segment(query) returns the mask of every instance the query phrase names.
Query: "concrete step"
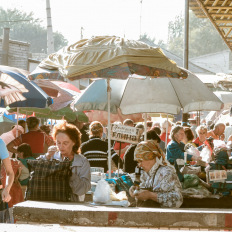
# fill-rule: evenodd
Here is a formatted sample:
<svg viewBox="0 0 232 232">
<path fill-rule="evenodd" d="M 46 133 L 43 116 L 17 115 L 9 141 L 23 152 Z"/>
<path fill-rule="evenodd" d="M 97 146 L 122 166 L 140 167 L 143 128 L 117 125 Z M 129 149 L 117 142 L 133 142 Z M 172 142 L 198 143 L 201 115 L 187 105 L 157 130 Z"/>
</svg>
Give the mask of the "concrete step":
<svg viewBox="0 0 232 232">
<path fill-rule="evenodd" d="M 138 227 L 142 228 L 146 227 L 153 228 L 190 228 L 219 230 L 220 229 L 232 229 L 232 209 L 173 209 L 151 208 L 139 208 L 103 206 L 94 206 L 89 203 L 82 203 L 50 202 L 29 201 L 25 201 L 14 206 L 13 213 L 15 219 L 19 222 L 34 223 L 32 222 L 43 223 L 84 226 L 105 227 L 105 226 L 122 227 Z"/>
</svg>

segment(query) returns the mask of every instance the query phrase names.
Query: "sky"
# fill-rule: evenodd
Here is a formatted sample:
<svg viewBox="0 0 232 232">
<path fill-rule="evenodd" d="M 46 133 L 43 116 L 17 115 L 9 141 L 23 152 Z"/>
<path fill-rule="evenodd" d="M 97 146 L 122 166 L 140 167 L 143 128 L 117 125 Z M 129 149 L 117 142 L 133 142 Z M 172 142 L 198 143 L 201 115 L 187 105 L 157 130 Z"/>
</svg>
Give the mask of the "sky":
<svg viewBox="0 0 232 232">
<path fill-rule="evenodd" d="M 73 43 L 81 39 L 81 27 L 83 27 L 83 37 L 88 38 L 99 35 L 113 35 L 127 38 L 128 39 L 139 39 L 140 33 L 142 34 L 146 33 L 149 37 L 157 39 L 155 41 L 162 40 L 167 41 L 168 31 L 168 22 L 174 20 L 176 16 L 184 12 L 184 6 L 185 0 L 103 0 L 50 0 L 51 11 L 52 19 L 53 31 L 61 32 L 69 42 L 69 44 Z M 33 12 L 36 18 L 41 18 L 43 27 L 46 27 L 46 0 L 0 0 L 0 6 L 4 9 L 10 8 L 11 9 L 16 8 L 22 11 L 28 12 Z"/>
</svg>

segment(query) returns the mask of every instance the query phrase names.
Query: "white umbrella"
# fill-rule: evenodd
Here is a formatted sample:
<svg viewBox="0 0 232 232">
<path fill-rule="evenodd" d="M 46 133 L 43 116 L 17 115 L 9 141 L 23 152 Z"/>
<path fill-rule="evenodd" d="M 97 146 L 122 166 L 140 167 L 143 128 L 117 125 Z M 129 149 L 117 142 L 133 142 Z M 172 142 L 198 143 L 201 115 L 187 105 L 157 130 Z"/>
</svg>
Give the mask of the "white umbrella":
<svg viewBox="0 0 232 232">
<path fill-rule="evenodd" d="M 215 91 L 214 93 L 224 104 L 231 103 L 232 105 L 232 92 L 226 91 Z"/>
<path fill-rule="evenodd" d="M 121 110 L 122 114 L 145 113 L 157 113 L 178 114 L 182 108 L 183 113 L 194 111 L 203 111 L 201 110 L 209 111 L 213 110 L 217 111 L 221 109 L 223 105 L 220 99 L 217 98 L 212 91 L 211 91 L 193 73 L 188 72 L 188 79 L 183 80 L 172 78 L 147 78 L 144 80 L 137 79 L 119 80 L 111 80 L 111 94 L 110 109 L 111 113 L 116 113 L 118 108 Z M 79 111 L 88 110 L 102 110 L 107 111 L 108 104 L 107 97 L 107 81 L 103 79 L 93 82 L 75 103 L 75 109 Z"/>
</svg>

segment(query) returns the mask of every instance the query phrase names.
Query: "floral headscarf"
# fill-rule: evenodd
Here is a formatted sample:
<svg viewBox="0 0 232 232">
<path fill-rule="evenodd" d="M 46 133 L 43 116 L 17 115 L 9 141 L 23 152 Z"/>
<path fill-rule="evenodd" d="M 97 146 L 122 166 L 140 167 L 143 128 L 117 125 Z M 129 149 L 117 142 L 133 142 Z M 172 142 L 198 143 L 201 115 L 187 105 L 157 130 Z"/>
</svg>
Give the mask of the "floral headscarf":
<svg viewBox="0 0 232 232">
<path fill-rule="evenodd" d="M 165 157 L 162 151 L 156 141 L 152 140 L 147 140 L 149 141 L 144 141 L 138 144 L 135 150 L 134 155 L 134 160 L 138 160 L 136 161 L 143 160 L 151 160 L 156 158 L 156 157 L 161 161 L 163 165 L 167 165 L 167 163 L 165 161 Z"/>
</svg>

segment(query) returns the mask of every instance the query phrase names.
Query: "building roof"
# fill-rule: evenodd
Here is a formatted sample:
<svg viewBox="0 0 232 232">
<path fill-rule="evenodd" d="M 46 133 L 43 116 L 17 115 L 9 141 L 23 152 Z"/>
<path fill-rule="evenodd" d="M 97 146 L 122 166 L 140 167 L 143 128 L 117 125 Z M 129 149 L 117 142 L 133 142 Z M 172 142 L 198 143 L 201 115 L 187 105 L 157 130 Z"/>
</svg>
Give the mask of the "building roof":
<svg viewBox="0 0 232 232">
<path fill-rule="evenodd" d="M 200 18 L 208 18 L 217 30 L 231 51 L 232 51 L 232 0 L 189 0 L 189 6 L 196 16 Z"/>
<path fill-rule="evenodd" d="M 176 62 L 179 67 L 183 67 L 183 60 L 182 58 L 167 50 L 163 48 L 161 48 L 166 56 L 170 59 Z M 208 70 L 196 65 L 190 61 L 189 60 L 189 65 L 188 70 L 189 70 L 194 73 L 200 73 L 213 74 L 215 73 Z M 151 41 L 147 39 L 142 39 L 141 41 L 146 43 L 150 46 L 154 47 L 158 47 L 158 45 L 157 45 Z"/>
</svg>

